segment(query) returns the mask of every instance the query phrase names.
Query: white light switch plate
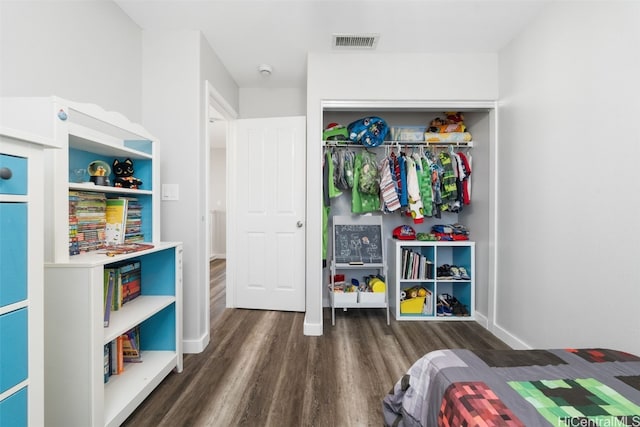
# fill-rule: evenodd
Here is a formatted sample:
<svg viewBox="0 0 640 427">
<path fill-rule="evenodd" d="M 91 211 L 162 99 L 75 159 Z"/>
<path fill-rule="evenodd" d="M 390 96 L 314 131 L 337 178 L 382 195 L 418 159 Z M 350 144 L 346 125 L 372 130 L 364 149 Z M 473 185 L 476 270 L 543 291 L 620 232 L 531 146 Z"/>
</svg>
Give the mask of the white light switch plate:
<svg viewBox="0 0 640 427">
<path fill-rule="evenodd" d="M 175 200 L 179 200 L 179 185 L 177 184 L 162 184 L 162 187 L 161 200 L 166 201 Z"/>
</svg>

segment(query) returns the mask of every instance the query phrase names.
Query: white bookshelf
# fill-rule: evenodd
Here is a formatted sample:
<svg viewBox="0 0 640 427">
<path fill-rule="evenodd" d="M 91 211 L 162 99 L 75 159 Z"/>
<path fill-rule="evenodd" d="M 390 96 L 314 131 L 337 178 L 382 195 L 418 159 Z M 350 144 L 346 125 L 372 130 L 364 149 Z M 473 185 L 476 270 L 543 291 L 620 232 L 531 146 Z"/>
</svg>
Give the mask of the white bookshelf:
<svg viewBox="0 0 640 427">
<path fill-rule="evenodd" d="M 78 103 L 56 97 L 23 98 L 0 98 L 0 115 L 5 123 L 22 131 L 52 140 L 58 150 L 45 150 L 43 167 L 39 168 L 40 176 L 44 176 L 44 200 L 47 210 L 44 220 L 44 236 L 41 229 L 36 239 L 44 244 L 44 420 L 37 425 L 66 426 L 118 426 L 172 370 L 182 372 L 182 244 L 178 242 L 162 242 L 160 236 L 160 167 L 158 141 L 141 126 L 131 122 L 120 113 L 106 111 L 97 105 Z M 71 190 L 97 192 L 109 197 L 135 197 L 142 208 L 142 232 L 145 243 L 152 244 L 152 249 L 110 257 L 102 250 L 70 256 L 69 225 L 69 194 Z M 142 294 L 111 314 L 109 327 L 104 328 L 104 269 L 111 264 L 128 259 L 140 260 Z M 111 376 L 108 382 L 104 383 L 104 346 L 123 333 L 139 325 L 143 363 L 126 364 L 123 374 Z M 80 179 L 72 172 L 87 168 L 91 162 L 98 160 L 111 165 L 115 159 L 122 161 L 127 158 L 133 159 L 135 177 L 143 180 L 139 189 L 95 185 L 87 179 Z M 111 173 L 110 182 L 115 182 Z"/>
</svg>

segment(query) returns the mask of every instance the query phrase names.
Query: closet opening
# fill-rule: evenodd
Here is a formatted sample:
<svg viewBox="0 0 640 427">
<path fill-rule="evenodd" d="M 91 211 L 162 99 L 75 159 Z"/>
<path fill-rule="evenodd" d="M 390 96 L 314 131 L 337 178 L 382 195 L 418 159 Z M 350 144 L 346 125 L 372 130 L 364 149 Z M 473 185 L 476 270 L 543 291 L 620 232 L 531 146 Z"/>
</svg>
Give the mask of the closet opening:
<svg viewBox="0 0 640 427">
<path fill-rule="evenodd" d="M 494 102 L 406 102 L 398 101 L 374 102 L 324 101 L 322 111 L 322 130 L 337 125 L 347 125 L 362 118 L 375 116 L 384 119 L 390 129 L 388 137 L 382 145 L 375 147 L 364 147 L 353 142 L 337 141 L 323 141 L 323 160 L 336 157 L 338 165 L 347 156 L 331 156 L 346 152 L 367 153 L 374 157 L 377 163 L 393 154 L 422 159 L 426 154 L 432 159 L 438 159 L 442 153 L 448 156 L 460 153 L 473 158 L 471 181 L 471 203 L 429 216 L 419 223 L 414 222 L 412 218 L 398 212 L 384 213 L 379 210 L 364 213 L 368 215 L 381 216 L 383 223 L 383 237 L 389 270 L 396 270 L 395 262 L 402 263 L 402 255 L 396 255 L 396 243 L 391 236 L 395 228 L 407 225 L 412 226 L 417 233 L 429 233 L 435 225 L 462 224 L 470 232 L 469 239 L 476 250 L 465 248 L 431 248 L 431 243 L 422 242 L 397 249 L 398 253 L 409 252 L 419 252 L 426 260 L 433 250 L 432 261 L 448 264 L 455 261 L 468 268 L 465 262 L 475 265 L 473 285 L 467 285 L 468 290 L 462 293 L 462 302 L 474 308 L 471 318 L 485 327 L 490 327 L 493 316 L 493 299 L 495 283 L 493 266 L 495 257 L 495 195 L 496 111 Z M 425 132 L 435 119 L 453 111 L 463 113 L 465 127 L 472 135 L 471 144 L 427 144 L 417 136 Z M 437 320 L 437 300 L 433 305 L 433 311 L 419 316 L 404 316 L 399 307 L 403 297 L 401 291 L 411 287 L 409 282 L 415 279 L 395 275 L 388 271 L 389 302 L 394 320 Z M 330 198 L 330 210 L 327 216 L 327 230 L 332 230 L 332 218 L 337 215 L 354 217 L 360 214 L 354 212 L 352 192 L 348 189 L 337 188 L 343 194 Z M 326 235 L 328 249 L 322 276 L 322 309 L 332 308 L 332 296 L 328 285 L 331 281 L 331 260 L 332 234 Z M 421 286 L 432 292 L 445 288 L 449 283 L 439 283 L 437 277 L 427 281 L 426 276 Z M 407 138 L 392 134 L 391 127 L 396 132 L 402 130 Z M 385 320 L 380 310 L 381 321 Z M 453 293 L 445 289 L 444 294 Z"/>
</svg>

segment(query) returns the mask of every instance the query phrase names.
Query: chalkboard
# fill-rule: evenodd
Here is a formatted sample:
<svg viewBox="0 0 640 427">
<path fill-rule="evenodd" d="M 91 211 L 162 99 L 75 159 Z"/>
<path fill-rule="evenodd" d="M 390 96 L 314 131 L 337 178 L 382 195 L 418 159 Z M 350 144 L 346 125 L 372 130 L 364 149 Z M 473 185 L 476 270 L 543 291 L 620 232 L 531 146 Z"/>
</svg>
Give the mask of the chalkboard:
<svg viewBox="0 0 640 427">
<path fill-rule="evenodd" d="M 334 224 L 334 259 L 337 264 L 350 264 L 354 265 L 377 264 L 383 263 L 382 229 L 382 223 L 380 217 L 363 217 L 356 221 L 350 217 L 344 217 L 336 216 L 333 218 Z"/>
</svg>

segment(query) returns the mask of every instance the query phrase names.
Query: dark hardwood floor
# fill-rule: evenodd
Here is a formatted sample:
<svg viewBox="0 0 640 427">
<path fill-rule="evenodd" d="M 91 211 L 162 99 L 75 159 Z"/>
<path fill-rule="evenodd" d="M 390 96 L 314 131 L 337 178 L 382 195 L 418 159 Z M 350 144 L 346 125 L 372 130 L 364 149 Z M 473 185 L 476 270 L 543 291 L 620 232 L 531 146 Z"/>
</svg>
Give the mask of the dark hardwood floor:
<svg viewBox="0 0 640 427">
<path fill-rule="evenodd" d="M 304 313 L 230 309 L 225 308 L 225 260 L 216 260 L 211 263 L 211 342 L 203 353 L 184 355 L 184 372 L 177 374 L 172 372 L 129 418 L 123 425 L 130 426 L 359 426 L 379 426 L 383 424 L 381 400 L 394 384 L 416 360 L 429 351 L 444 348 L 480 348 L 503 349 L 509 347 L 475 322 L 397 322 L 392 319 L 388 327 L 384 313 L 381 309 L 336 311 L 336 324 L 332 327 L 330 309 L 324 311 L 324 335 L 317 337 L 303 336 Z"/>
</svg>

